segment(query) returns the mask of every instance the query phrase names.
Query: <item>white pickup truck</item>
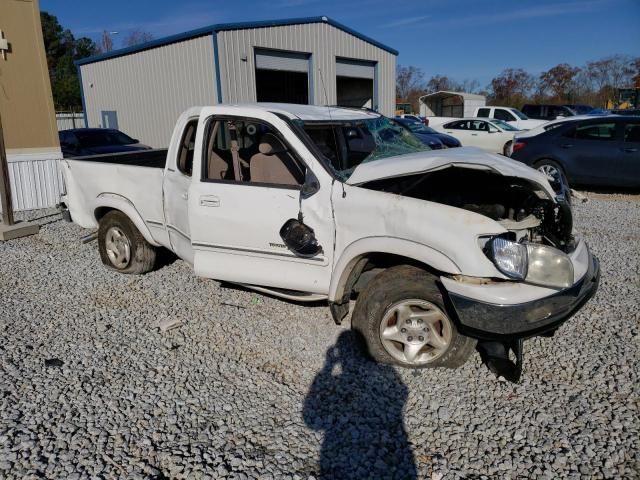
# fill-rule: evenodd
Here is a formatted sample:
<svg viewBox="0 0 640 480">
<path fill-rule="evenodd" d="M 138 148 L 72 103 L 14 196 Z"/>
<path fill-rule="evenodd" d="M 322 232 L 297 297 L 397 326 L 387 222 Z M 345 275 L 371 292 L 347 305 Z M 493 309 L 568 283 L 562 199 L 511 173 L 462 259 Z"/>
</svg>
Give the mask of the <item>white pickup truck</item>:
<svg viewBox="0 0 640 480">
<path fill-rule="evenodd" d="M 167 152 L 118 154 L 63 160 L 66 216 L 82 227 L 96 229 L 102 263 L 119 272 L 140 274 L 152 270 L 158 248 L 169 249 L 194 267 L 196 275 L 239 284 L 291 300 L 327 301 L 337 324 L 345 318 L 354 299 L 351 327 L 361 334 L 373 359 L 407 367 L 459 367 L 477 347 L 491 369 L 517 382 L 522 366 L 522 339 L 553 332 L 596 292 L 600 267 L 584 241 L 573 235 L 570 206 L 555 194 L 542 173 L 509 159 L 470 148 L 430 151 L 405 129 L 379 114 L 355 109 L 275 104 L 213 106 L 190 109 L 179 118 Z M 510 351 L 515 352 L 516 362 L 509 360 Z"/>
<path fill-rule="evenodd" d="M 472 116 L 476 118 L 484 118 L 501 120 L 506 122 L 519 130 L 529 130 L 541 126 L 547 122 L 544 120 L 529 119 L 526 115 L 515 108 L 509 107 L 502 107 L 484 106 L 476 108 Z M 455 117 L 431 116 L 433 117 L 426 117 L 428 125 L 434 127 L 459 118 Z"/>
</svg>

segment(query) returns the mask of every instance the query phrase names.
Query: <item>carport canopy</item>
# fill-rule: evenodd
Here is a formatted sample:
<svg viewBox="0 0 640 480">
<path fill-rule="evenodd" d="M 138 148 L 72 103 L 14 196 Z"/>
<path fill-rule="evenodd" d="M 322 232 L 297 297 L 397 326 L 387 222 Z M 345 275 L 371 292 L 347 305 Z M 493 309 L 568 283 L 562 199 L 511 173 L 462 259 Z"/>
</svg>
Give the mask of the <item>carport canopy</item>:
<svg viewBox="0 0 640 480">
<path fill-rule="evenodd" d="M 486 105 L 486 96 L 464 92 L 444 91 L 440 91 L 422 96 L 418 99 L 425 108 L 424 113 L 427 116 L 464 117 L 468 117 L 473 116 L 476 108 Z"/>
</svg>

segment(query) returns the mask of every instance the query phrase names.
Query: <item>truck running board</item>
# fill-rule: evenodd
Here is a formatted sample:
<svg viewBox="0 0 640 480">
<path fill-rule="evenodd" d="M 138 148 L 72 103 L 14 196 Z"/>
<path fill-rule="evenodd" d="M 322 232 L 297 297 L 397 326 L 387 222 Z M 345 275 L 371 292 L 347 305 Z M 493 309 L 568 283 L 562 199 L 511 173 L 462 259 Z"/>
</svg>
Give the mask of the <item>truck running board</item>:
<svg viewBox="0 0 640 480">
<path fill-rule="evenodd" d="M 300 302 L 312 302 L 323 301 L 327 299 L 327 295 L 325 295 L 310 293 L 271 287 L 264 287 L 246 284 L 239 284 L 246 288 L 271 295 L 288 300 Z"/>
</svg>

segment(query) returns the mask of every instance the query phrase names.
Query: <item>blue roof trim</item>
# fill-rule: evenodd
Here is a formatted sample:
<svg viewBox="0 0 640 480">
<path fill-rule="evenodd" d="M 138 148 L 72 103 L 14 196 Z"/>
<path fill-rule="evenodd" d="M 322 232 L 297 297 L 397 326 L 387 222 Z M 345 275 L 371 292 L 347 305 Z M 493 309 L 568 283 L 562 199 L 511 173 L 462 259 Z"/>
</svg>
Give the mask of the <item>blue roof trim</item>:
<svg viewBox="0 0 640 480">
<path fill-rule="evenodd" d="M 281 26 L 316 23 L 326 23 L 344 31 L 360 39 L 397 56 L 399 52 L 398 51 L 379 42 L 327 17 L 309 17 L 264 21 L 217 24 L 154 40 L 133 46 L 112 51 L 77 60 L 75 64 L 79 66 L 97 62 L 108 59 L 124 56 L 146 50 L 212 34 L 220 31 Z"/>
</svg>

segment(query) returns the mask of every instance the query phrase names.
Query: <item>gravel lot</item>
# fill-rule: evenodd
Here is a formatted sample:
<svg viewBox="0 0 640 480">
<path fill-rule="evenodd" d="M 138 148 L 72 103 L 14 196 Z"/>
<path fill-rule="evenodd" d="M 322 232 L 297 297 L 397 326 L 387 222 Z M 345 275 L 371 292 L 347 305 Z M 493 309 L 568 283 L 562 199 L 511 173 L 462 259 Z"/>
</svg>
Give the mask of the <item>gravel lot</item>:
<svg viewBox="0 0 640 480">
<path fill-rule="evenodd" d="M 102 268 L 95 243 L 81 245 L 78 238 L 87 232 L 50 215 L 38 236 L 0 244 L 0 478 L 362 478 L 504 478 L 640 478 L 639 430 L 640 202 L 632 196 L 598 195 L 576 207 L 577 225 L 601 260 L 603 277 L 598 295 L 553 337 L 525 342 L 525 372 L 519 386 L 498 380 L 475 357 L 459 370 L 428 370 L 417 373 L 373 364 L 362 358 L 353 345 L 348 326 L 335 327 L 325 306 L 300 306 L 193 276 L 188 266 L 179 260 L 145 276 L 123 276 Z M 184 325 L 162 334 L 155 323 L 178 318 Z"/>
</svg>

